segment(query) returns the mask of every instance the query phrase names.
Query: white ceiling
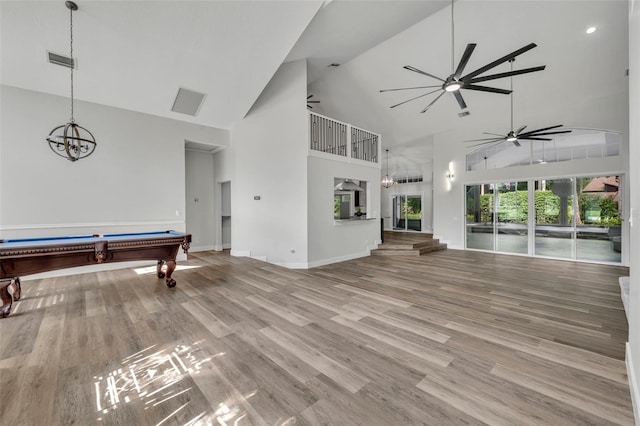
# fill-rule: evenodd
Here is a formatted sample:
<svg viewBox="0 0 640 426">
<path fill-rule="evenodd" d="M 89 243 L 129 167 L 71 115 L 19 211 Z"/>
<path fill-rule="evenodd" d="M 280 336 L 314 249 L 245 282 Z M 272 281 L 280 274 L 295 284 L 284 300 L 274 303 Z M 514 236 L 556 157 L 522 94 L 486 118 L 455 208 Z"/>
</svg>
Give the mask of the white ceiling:
<svg viewBox="0 0 640 426">
<path fill-rule="evenodd" d="M 74 13 L 74 54 L 79 62 L 75 78 L 76 99 L 227 129 L 243 118 L 282 62 L 307 58 L 310 90 L 320 102 L 313 110 L 383 134 L 383 144 L 392 147 L 392 155 L 412 160 L 413 165 L 430 155 L 429 135 L 461 127 L 469 128 L 469 138 L 480 138 L 482 131 L 504 133 L 509 130 L 509 97 L 501 95 L 463 91 L 471 116 L 458 119 L 459 108 L 450 93 L 444 96 L 425 114 L 418 113 L 433 97 L 427 97 L 391 110 L 389 106 L 414 95 L 410 92 L 378 93 L 381 89 L 434 83 L 430 78 L 401 69 L 408 64 L 445 78 L 451 72 L 451 11 L 448 0 L 403 1 L 399 0 L 358 1 L 336 0 L 321 8 L 323 1 L 136 1 L 130 2 L 87 0 L 77 2 L 80 9 Z M 627 0 L 508 0 L 457 0 L 455 4 L 455 58 L 456 64 L 466 44 L 475 41 L 478 45 L 466 69 L 472 70 L 534 41 L 539 46 L 517 58 L 515 68 L 547 64 L 547 70 L 514 78 L 515 127 L 525 123 L 532 129 L 560 123 L 570 126 L 593 127 L 558 113 L 627 90 Z M 1 1 L 1 84 L 69 97 L 69 70 L 46 62 L 46 51 L 69 55 L 69 12 L 62 1 Z M 208 95 L 196 118 L 170 111 L 179 86 Z M 508 88 L 508 78 L 486 84 Z M 599 30 L 587 36 L 584 30 L 594 24 Z M 508 63 L 495 69 L 495 73 L 508 70 Z M 328 68 L 335 61 L 342 66 Z"/>
<path fill-rule="evenodd" d="M 75 73 L 74 93 L 77 99 L 226 129 L 242 119 L 285 58 L 320 6 L 322 1 L 134 1 L 130 2 L 77 0 L 79 10 L 74 13 L 74 55 L 77 59 L 78 69 Z M 1 84 L 69 97 L 69 70 L 46 62 L 46 50 L 69 56 L 69 11 L 62 1 L 3 1 L 1 21 Z M 179 87 L 207 94 L 207 97 L 196 118 L 170 111 Z"/>
<path fill-rule="evenodd" d="M 468 42 L 478 44 L 465 70 L 468 73 L 532 42 L 537 43 L 537 47 L 517 57 L 513 69 L 547 65 L 544 71 L 513 77 L 514 99 L 514 128 L 526 124 L 530 130 L 560 124 L 571 127 L 597 127 L 580 113 L 593 101 L 628 92 L 628 41 L 627 22 L 628 4 L 626 0 L 555 1 L 535 0 L 456 0 L 454 9 L 456 66 Z M 390 106 L 433 89 L 379 93 L 381 89 L 439 84 L 438 80 L 403 69 L 406 64 L 443 78 L 451 74 L 451 7 L 446 7 L 433 15 L 357 57 L 311 85 L 309 89 L 321 103 L 314 107 L 314 111 L 381 133 L 384 147 L 390 147 L 391 169 L 418 168 L 431 154 L 432 147 L 428 136 L 455 129 L 465 132 L 465 139 L 483 138 L 482 132 L 506 134 L 510 129 L 509 96 L 482 92 L 462 91 L 471 115 L 463 118 L 458 117 L 460 109 L 452 94 L 446 93 L 424 114 L 419 113 L 439 92 L 390 110 Z M 509 78 L 482 83 L 488 86 L 509 89 Z M 510 65 L 505 63 L 484 74 L 490 74 L 508 71 Z M 597 26 L 597 31 L 591 35 L 585 32 L 589 26 Z"/>
<path fill-rule="evenodd" d="M 427 1 L 403 0 L 369 1 L 336 0 L 321 8 L 287 57 L 287 61 L 307 59 L 307 79 L 309 85 L 331 72 L 331 64 L 343 64 L 372 48 L 387 39 L 399 33 L 450 4 L 450 0 L 431 0 Z"/>
</svg>

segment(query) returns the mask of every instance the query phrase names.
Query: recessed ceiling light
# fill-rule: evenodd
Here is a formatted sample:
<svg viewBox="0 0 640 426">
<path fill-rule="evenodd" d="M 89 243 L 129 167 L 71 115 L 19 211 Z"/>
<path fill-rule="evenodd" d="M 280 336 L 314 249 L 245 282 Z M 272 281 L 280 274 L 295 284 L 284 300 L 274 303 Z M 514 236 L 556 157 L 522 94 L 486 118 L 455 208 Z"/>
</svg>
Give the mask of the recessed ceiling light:
<svg viewBox="0 0 640 426">
<path fill-rule="evenodd" d="M 590 27 L 586 30 L 587 35 L 588 34 L 591 34 L 595 32 L 596 31 L 596 27 L 592 27 L 594 26 Z"/>
</svg>

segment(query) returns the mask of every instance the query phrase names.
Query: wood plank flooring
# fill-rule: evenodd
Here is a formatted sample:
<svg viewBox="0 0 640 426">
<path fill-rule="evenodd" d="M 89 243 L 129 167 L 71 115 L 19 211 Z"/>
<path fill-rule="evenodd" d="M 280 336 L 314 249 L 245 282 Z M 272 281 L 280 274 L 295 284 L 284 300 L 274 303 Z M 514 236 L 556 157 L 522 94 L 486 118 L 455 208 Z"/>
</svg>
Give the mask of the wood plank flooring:
<svg viewBox="0 0 640 426">
<path fill-rule="evenodd" d="M 179 285 L 170 290 L 151 273 L 139 274 L 129 269 L 23 282 L 23 299 L 15 304 L 13 314 L 0 321 L 0 425 L 321 425 L 480 425 L 630 425 L 634 423 L 624 360 L 624 346 L 628 331 L 617 279 L 628 274 L 627 268 L 501 255 L 451 249 L 419 257 L 369 257 L 308 270 L 290 270 L 221 252 L 192 253 L 173 275 Z"/>
</svg>

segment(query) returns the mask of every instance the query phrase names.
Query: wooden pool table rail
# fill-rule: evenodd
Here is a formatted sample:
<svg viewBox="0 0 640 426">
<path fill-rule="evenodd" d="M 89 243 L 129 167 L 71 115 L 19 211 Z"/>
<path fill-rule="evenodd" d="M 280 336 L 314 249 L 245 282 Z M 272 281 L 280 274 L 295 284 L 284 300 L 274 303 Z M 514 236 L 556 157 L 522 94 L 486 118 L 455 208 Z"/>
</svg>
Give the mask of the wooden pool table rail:
<svg viewBox="0 0 640 426">
<path fill-rule="evenodd" d="M 2 304 L 0 311 L 0 318 L 8 317 L 13 300 L 19 300 L 21 294 L 20 276 L 75 267 L 107 263 L 146 260 L 157 260 L 157 277 L 166 279 L 166 285 L 171 288 L 176 286 L 176 282 L 171 276 L 175 269 L 177 253 L 180 247 L 187 253 L 191 240 L 191 234 L 174 233 L 167 231 L 167 233 L 153 233 L 152 238 L 148 234 L 139 239 L 132 233 L 130 240 L 120 235 L 110 240 L 108 235 L 103 237 L 93 236 L 85 238 L 69 239 L 68 241 L 52 239 L 48 244 L 37 243 L 26 240 L 24 244 L 0 244 L 0 297 Z M 165 264 L 167 269 L 161 270 Z"/>
</svg>

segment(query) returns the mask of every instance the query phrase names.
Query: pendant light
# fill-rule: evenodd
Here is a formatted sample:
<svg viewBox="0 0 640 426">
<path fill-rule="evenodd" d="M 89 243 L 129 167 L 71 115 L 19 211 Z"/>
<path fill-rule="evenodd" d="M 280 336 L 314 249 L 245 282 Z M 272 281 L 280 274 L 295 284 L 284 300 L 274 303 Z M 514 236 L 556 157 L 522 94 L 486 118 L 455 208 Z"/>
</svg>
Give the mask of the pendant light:
<svg viewBox="0 0 640 426">
<path fill-rule="evenodd" d="M 72 1 L 65 1 L 65 5 L 70 11 L 70 35 L 71 89 L 70 93 L 71 107 L 71 117 L 68 123 L 59 126 L 53 129 L 46 139 L 52 151 L 58 155 L 67 159 L 73 162 L 87 157 L 93 153 L 97 145 L 94 137 L 90 131 L 76 123 L 74 117 L 74 110 L 73 71 L 75 66 L 75 62 L 73 56 L 73 11 L 78 10 L 77 4 Z"/>
<path fill-rule="evenodd" d="M 386 173 L 384 177 L 383 178 L 381 183 L 383 187 L 388 188 L 392 186 L 395 182 L 391 176 L 389 176 L 388 169 L 388 155 L 389 149 L 386 149 Z"/>
</svg>

